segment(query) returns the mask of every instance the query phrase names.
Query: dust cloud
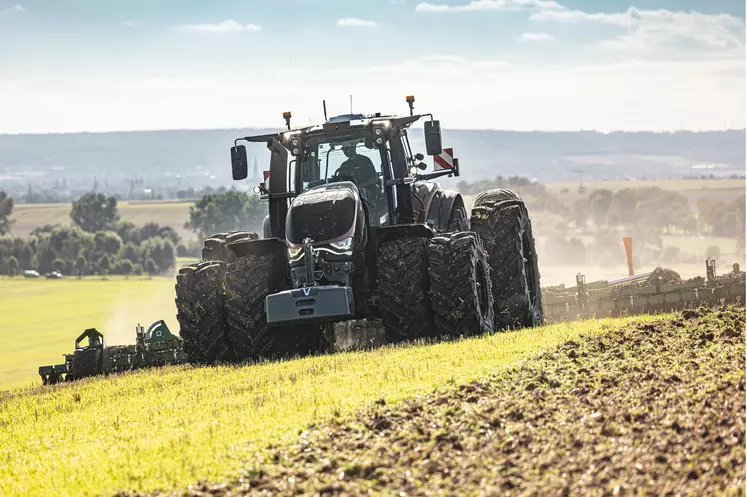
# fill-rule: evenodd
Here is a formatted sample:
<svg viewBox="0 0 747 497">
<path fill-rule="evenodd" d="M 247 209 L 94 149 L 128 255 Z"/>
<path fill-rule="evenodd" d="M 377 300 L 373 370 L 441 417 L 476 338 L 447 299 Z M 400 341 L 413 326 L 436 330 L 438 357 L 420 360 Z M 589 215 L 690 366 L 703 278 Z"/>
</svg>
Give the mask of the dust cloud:
<svg viewBox="0 0 747 497">
<path fill-rule="evenodd" d="M 174 286 L 165 282 L 166 278 L 153 278 L 160 280 L 151 284 L 142 283 L 136 291 L 126 285 L 124 286 L 117 298 L 117 303 L 103 330 L 108 345 L 117 345 L 134 344 L 136 337 L 136 324 L 140 324 L 146 329 L 154 322 L 161 319 L 165 320 L 172 333 L 178 334 L 179 329 L 176 317 Z"/>
</svg>

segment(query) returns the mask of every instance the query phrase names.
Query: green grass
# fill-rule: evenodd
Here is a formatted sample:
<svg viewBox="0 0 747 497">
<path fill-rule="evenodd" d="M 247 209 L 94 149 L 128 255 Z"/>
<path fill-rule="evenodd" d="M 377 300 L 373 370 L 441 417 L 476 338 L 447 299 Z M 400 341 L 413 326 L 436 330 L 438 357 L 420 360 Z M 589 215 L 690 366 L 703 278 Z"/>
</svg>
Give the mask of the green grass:
<svg viewBox="0 0 747 497">
<path fill-rule="evenodd" d="M 135 326 L 138 321 L 146 327 L 153 321 L 163 318 L 174 331 L 178 330 L 174 300 L 174 278 L 137 279 L 133 277 L 127 282 L 122 276 L 105 281 L 99 278 L 69 279 L 57 280 L 12 278 L 2 277 L 0 281 L 0 378 L 0 390 L 40 383 L 37 371 L 39 365 L 62 363 L 62 354 L 72 352 L 75 338 L 87 328 L 94 327 L 105 334 L 108 343 L 135 343 Z"/>
<path fill-rule="evenodd" d="M 582 334 L 601 334 L 607 327 L 623 325 L 629 318 L 558 325 L 425 346 L 387 347 L 368 352 L 354 352 L 240 367 L 171 367 L 104 378 L 95 378 L 59 386 L 12 391 L 0 400 L 0 495 L 101 495 L 124 489 L 141 491 L 179 488 L 201 479 L 221 481 L 237 474 L 240 469 L 261 463 L 270 443 L 286 443 L 307 425 L 330 415 L 348 417 L 366 404 L 382 398 L 389 403 L 476 379 Z"/>
<path fill-rule="evenodd" d="M 174 228 L 183 238 L 191 238 L 195 235 L 183 227 L 185 222 L 189 220 L 189 207 L 194 204 L 190 202 L 130 202 L 124 201 L 118 203 L 118 209 L 122 221 L 130 221 L 139 227 L 154 220 L 160 224 Z M 16 204 L 14 208 L 12 234 L 23 236 L 28 235 L 34 228 L 47 224 L 72 224 L 69 215 L 72 204 Z"/>
</svg>

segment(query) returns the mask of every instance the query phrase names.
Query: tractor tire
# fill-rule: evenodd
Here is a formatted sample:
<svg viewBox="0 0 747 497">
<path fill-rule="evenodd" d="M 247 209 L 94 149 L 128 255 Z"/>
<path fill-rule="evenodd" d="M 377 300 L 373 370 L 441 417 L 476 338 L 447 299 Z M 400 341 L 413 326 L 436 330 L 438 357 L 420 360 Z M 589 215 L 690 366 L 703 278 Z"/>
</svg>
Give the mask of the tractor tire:
<svg viewBox="0 0 747 497">
<path fill-rule="evenodd" d="M 102 373 L 101 356 L 101 350 L 98 348 L 88 348 L 84 349 L 75 350 L 72 360 L 71 369 L 71 375 L 75 380 L 97 375 Z"/>
<path fill-rule="evenodd" d="M 177 318 L 180 328 L 179 334 L 183 341 L 183 348 L 188 357 L 195 358 L 200 355 L 195 341 L 199 328 L 199 323 L 198 318 L 194 311 L 191 301 L 192 297 L 195 293 L 195 274 L 198 264 L 191 264 L 179 270 L 175 287 L 176 296 L 175 301 L 177 312 Z"/>
<path fill-rule="evenodd" d="M 225 263 L 212 261 L 198 264 L 192 272 L 185 271 L 186 277 L 181 280 L 185 282 L 184 293 L 185 297 L 178 306 L 178 317 L 182 315 L 180 334 L 184 333 L 185 345 L 185 351 L 189 356 L 191 362 L 212 364 L 217 362 L 230 361 L 233 356 L 226 338 L 226 325 L 223 288 L 225 280 Z"/>
<path fill-rule="evenodd" d="M 438 235 L 431 240 L 428 252 L 428 269 L 430 281 L 430 298 L 433 311 L 436 334 L 441 335 L 469 336 L 492 331 L 494 323 L 490 273 L 490 268 L 479 237 L 473 232 L 458 232 Z"/>
<path fill-rule="evenodd" d="M 476 195 L 473 201 L 473 207 L 478 207 L 485 204 L 493 204 L 507 200 L 520 200 L 519 196 L 513 190 L 507 189 L 492 189 L 480 193 Z"/>
<path fill-rule="evenodd" d="M 381 319 L 385 332 L 386 342 L 393 343 L 433 336 L 433 319 L 428 292 L 428 246 L 429 242 L 427 238 L 403 238 L 384 242 L 379 246 L 378 267 L 378 295 Z"/>
<path fill-rule="evenodd" d="M 496 195 L 486 191 L 473 210 L 472 227 L 480 236 L 484 244 L 492 270 L 492 285 L 494 300 L 494 310 L 497 329 L 517 329 L 541 325 L 543 321 L 543 312 L 539 268 L 530 218 L 523 202 L 517 195 L 509 190 L 504 190 L 510 194 Z"/>
<path fill-rule="evenodd" d="M 202 261 L 219 261 L 227 263 L 233 261 L 236 257 L 233 251 L 229 249 L 228 245 L 233 242 L 244 239 L 253 240 L 258 238 L 257 234 L 253 232 L 243 231 L 232 231 L 234 232 L 216 234 L 205 240 L 202 252 Z"/>
<path fill-rule="evenodd" d="M 327 351 L 324 329 L 321 325 L 301 325 L 269 328 L 264 302 L 266 297 L 283 289 L 285 285 L 285 259 L 278 254 L 265 254 L 236 257 L 228 266 L 226 282 L 226 298 L 227 336 L 237 360 L 254 360 L 262 358 L 285 357 Z"/>
<path fill-rule="evenodd" d="M 449 220 L 447 226 L 447 231 L 450 232 L 469 231 L 470 229 L 469 217 L 468 216 L 465 208 L 463 205 L 459 205 L 452 209 Z"/>
</svg>

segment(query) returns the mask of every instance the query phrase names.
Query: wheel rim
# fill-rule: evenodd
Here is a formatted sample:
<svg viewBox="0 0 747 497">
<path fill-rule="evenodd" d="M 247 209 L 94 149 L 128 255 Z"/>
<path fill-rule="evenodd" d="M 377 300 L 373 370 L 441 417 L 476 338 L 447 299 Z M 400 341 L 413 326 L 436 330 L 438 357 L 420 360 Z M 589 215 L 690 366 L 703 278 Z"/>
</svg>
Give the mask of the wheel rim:
<svg viewBox="0 0 747 497">
<path fill-rule="evenodd" d="M 476 265 L 476 279 L 478 302 L 480 313 L 483 320 L 487 319 L 489 313 L 488 302 L 489 299 L 488 294 L 488 289 L 486 279 L 485 270 L 481 262 Z"/>
<path fill-rule="evenodd" d="M 536 275 L 534 269 L 534 254 L 533 254 L 527 233 L 524 231 L 522 235 L 522 253 L 524 264 L 524 269 L 530 301 L 532 317 L 534 316 L 537 297 Z"/>
</svg>

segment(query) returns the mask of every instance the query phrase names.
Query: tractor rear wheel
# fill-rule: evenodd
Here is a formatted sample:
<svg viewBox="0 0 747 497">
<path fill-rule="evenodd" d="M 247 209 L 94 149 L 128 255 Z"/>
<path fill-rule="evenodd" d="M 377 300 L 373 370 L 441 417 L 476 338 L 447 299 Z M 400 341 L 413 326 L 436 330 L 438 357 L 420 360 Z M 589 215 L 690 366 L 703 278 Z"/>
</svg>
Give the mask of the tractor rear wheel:
<svg viewBox="0 0 747 497">
<path fill-rule="evenodd" d="M 430 296 L 435 322 L 435 328 L 438 335 L 474 335 L 479 333 L 493 331 L 493 309 L 490 274 L 490 269 L 479 238 L 474 232 L 458 232 L 444 234 L 434 237 L 431 241 L 428 252 L 428 269 L 430 280 Z"/>
<path fill-rule="evenodd" d="M 204 242 L 204 246 L 202 250 L 202 261 L 220 261 L 228 263 L 236 258 L 234 252 L 229 249 L 228 245 L 233 242 L 244 239 L 251 240 L 257 239 L 258 235 L 254 232 L 242 231 L 233 231 L 233 232 L 214 234 Z"/>
<path fill-rule="evenodd" d="M 448 223 L 447 230 L 448 232 L 467 231 L 470 229 L 469 220 L 465 207 L 463 205 L 459 205 L 452 209 Z"/>
<path fill-rule="evenodd" d="M 433 319 L 428 294 L 428 238 L 403 238 L 382 242 L 379 247 L 378 268 L 378 294 L 381 317 L 387 342 L 391 343 L 431 336 Z"/>
<path fill-rule="evenodd" d="M 232 354 L 226 339 L 226 326 L 223 289 L 226 269 L 224 263 L 216 261 L 200 263 L 190 270 L 186 268 L 177 278 L 177 316 L 181 326 L 180 334 L 185 340 L 185 350 L 192 362 L 213 363 L 232 359 Z"/>
<path fill-rule="evenodd" d="M 479 234 L 484 244 L 492 270 L 492 284 L 494 299 L 494 309 L 497 329 L 515 329 L 541 325 L 543 321 L 543 310 L 541 298 L 540 276 L 531 223 L 527 210 L 523 202 L 515 193 L 509 190 L 495 190 L 479 194 L 476 199 L 471 222 L 474 230 Z"/>
<path fill-rule="evenodd" d="M 227 335 L 236 358 L 240 361 L 265 357 L 303 355 L 326 351 L 323 329 L 321 325 L 305 325 L 274 327 L 268 326 L 264 298 L 285 288 L 285 260 L 282 254 L 271 254 L 238 256 L 228 264 L 226 283 L 226 301 Z M 251 240 L 242 240 L 234 243 L 251 243 Z"/>
<path fill-rule="evenodd" d="M 71 376 L 75 379 L 80 379 L 93 376 L 102 373 L 101 368 L 101 350 L 98 348 L 87 348 L 85 349 L 80 349 L 75 351 L 72 359 L 71 370 Z"/>
</svg>

